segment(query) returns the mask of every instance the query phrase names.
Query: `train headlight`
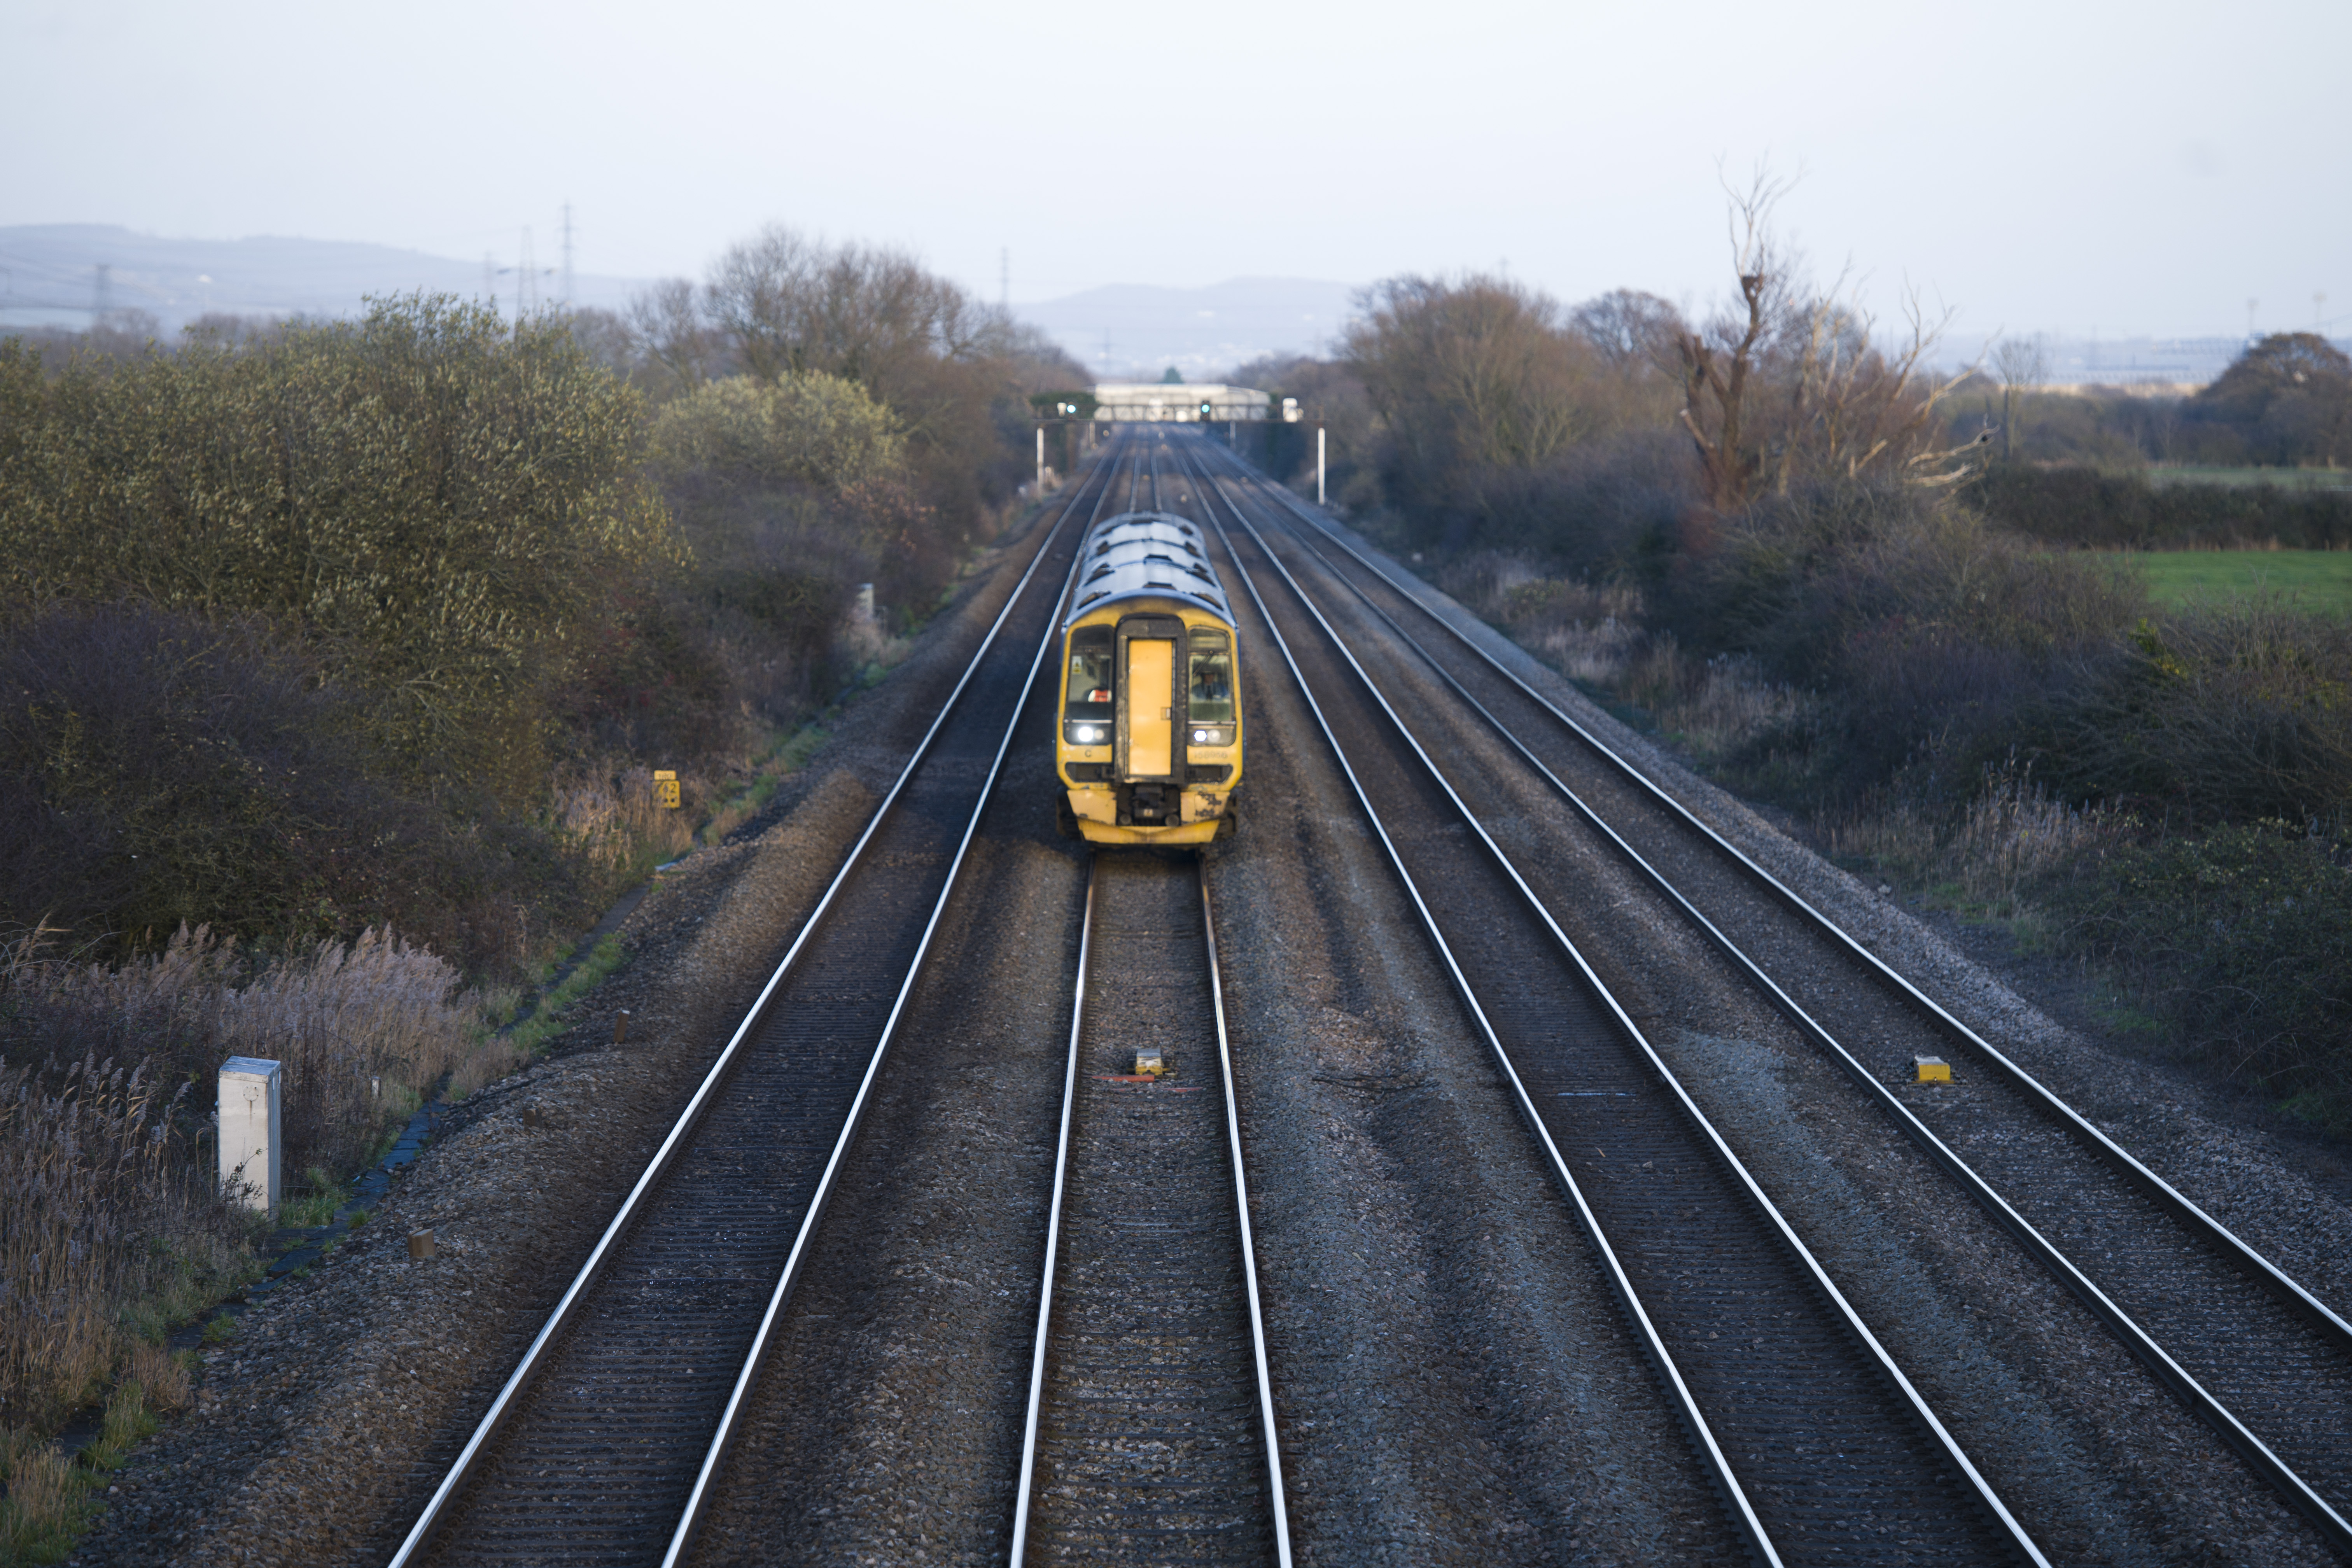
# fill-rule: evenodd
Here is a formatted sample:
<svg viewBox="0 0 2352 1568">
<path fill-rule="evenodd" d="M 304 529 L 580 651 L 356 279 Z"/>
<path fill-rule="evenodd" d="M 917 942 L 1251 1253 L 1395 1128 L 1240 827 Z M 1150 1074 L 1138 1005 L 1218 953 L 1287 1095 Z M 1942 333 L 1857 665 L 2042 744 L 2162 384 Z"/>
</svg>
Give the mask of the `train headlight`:
<svg viewBox="0 0 2352 1568">
<path fill-rule="evenodd" d="M 1195 729 L 1192 732 L 1192 738 L 1194 742 L 1205 743 L 1210 738 L 1210 731 L 1205 729 Z"/>
<path fill-rule="evenodd" d="M 1080 725 L 1075 729 L 1075 739 L 1078 743 L 1090 745 L 1098 743 L 1104 739 L 1103 731 L 1097 725 Z"/>
</svg>

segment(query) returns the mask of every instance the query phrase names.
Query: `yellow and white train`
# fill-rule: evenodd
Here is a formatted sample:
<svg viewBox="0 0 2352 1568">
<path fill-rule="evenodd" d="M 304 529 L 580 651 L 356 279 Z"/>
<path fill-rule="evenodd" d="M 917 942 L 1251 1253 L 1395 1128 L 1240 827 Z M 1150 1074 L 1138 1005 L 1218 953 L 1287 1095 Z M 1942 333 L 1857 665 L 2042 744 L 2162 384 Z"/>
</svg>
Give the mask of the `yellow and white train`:
<svg viewBox="0 0 2352 1568">
<path fill-rule="evenodd" d="M 1057 765 L 1064 789 L 1063 826 L 1098 845 L 1201 845 L 1232 829 L 1232 794 L 1241 778 L 1244 740 L 1235 628 L 1224 588 L 1209 559 L 1199 525 L 1167 512 L 1129 512 L 1093 524 L 1081 545 L 1080 563 L 1063 631 L 1064 652 Z"/>
</svg>

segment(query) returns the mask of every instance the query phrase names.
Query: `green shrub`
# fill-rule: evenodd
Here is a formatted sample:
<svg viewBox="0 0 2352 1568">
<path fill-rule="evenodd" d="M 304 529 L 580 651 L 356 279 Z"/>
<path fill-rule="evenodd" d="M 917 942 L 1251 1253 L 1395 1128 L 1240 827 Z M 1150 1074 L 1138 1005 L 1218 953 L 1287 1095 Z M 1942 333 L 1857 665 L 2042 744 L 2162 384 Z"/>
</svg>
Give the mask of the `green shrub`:
<svg viewBox="0 0 2352 1568">
<path fill-rule="evenodd" d="M 528 799 L 542 775 L 542 691 L 562 670 L 568 637 L 598 611 L 609 591 L 672 549 L 665 510 L 640 472 L 641 419 L 636 394 L 586 359 L 560 321 L 507 324 L 486 308 L 418 297 L 378 302 L 359 321 L 309 323 L 233 345 L 209 341 L 123 363 L 84 356 L 47 368 L 16 339 L 0 344 L 0 587 L 34 601 L 131 596 L 209 616 L 256 612 L 302 635 L 331 674 L 361 699 L 382 752 L 421 783 L 485 790 L 512 804 Z"/>
<path fill-rule="evenodd" d="M 152 949 L 184 923 L 249 939 L 310 939 L 392 923 L 473 965 L 514 962 L 526 900 L 565 905 L 576 879 L 544 837 L 499 815 L 465 825 L 374 767 L 365 701 L 320 679 L 317 659 L 248 617 L 219 624 L 133 602 L 97 605 L 54 603 L 0 620 L 0 922 L 26 928 L 46 921 L 79 946 Z"/>
<path fill-rule="evenodd" d="M 2325 549 L 2352 547 L 2352 492 L 2330 489 L 2186 483 L 2154 485 L 2140 472 L 2109 472 L 2089 468 L 1993 465 L 1968 484 L 1963 496 L 1991 521 L 2020 535 L 2051 543 L 2104 549 L 2170 549 L 2277 543 L 2284 547 Z"/>
<path fill-rule="evenodd" d="M 2275 821 L 2222 826 L 2198 837 L 2176 836 L 2095 857 L 2059 881 L 2053 898 L 2067 920 L 2066 944 L 2116 967 L 2177 1029 L 2182 1050 L 2281 1096 L 2305 1090 L 2323 1097 L 2338 1121 L 2352 1113 L 2352 836 Z"/>
<path fill-rule="evenodd" d="M 2331 818 L 2352 808 L 2352 624 L 2297 608 L 2278 595 L 2259 595 L 2191 605 L 2138 624 L 2050 694 L 2021 733 L 2044 759 L 2043 775 L 2078 798 L 2114 798 L 2135 804 L 2185 828 L 2271 817 L 2297 821 Z"/>
<path fill-rule="evenodd" d="M 766 489 L 801 483 L 835 489 L 903 475 L 907 447 L 896 416 L 855 382 L 812 372 L 786 374 L 772 384 L 740 376 L 709 383 L 665 405 L 653 425 L 650 446 L 658 470 L 668 479 L 719 475 Z"/>
</svg>

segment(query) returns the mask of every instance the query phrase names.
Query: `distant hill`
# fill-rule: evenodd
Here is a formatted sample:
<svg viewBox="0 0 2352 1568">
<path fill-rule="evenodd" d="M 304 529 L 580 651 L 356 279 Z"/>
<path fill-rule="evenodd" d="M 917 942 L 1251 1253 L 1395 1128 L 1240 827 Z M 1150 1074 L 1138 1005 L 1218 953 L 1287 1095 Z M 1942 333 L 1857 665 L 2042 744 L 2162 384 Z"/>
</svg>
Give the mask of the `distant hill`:
<svg viewBox="0 0 2352 1568">
<path fill-rule="evenodd" d="M 1171 364 L 1194 382 L 1209 381 L 1267 353 L 1325 353 L 1349 315 L 1354 285 L 1319 280 L 1242 277 L 1202 289 L 1180 289 L 1131 285 L 1106 286 L 1050 301 L 1014 306 L 1015 315 L 1040 327 L 1103 379 L 1155 379 Z"/>
<path fill-rule="evenodd" d="M 335 316 L 358 312 L 366 296 L 425 290 L 476 298 L 486 290 L 484 265 L 381 245 L 266 237 L 225 240 L 173 238 L 96 224 L 0 226 L 0 326 L 86 326 L 101 300 L 113 310 L 142 310 L 153 315 L 166 337 L 207 311 L 274 316 L 299 314 Z M 644 279 L 583 275 L 574 279 L 574 302 L 617 309 Z M 501 307 L 511 310 L 518 284 L 509 256 L 499 264 L 509 269 L 491 280 Z M 562 292 L 561 269 L 544 265 L 538 281 L 540 297 L 551 305 Z"/>
<path fill-rule="evenodd" d="M 204 313 L 341 316 L 358 312 L 366 296 L 424 290 L 478 299 L 488 283 L 502 309 L 512 310 L 518 284 L 511 255 L 499 259 L 499 272 L 486 281 L 483 264 L 375 244 L 267 237 L 226 240 L 175 238 L 99 224 L 0 226 L 0 327 L 85 327 L 97 309 L 147 311 L 167 339 Z M 1191 381 L 1208 381 L 1265 353 L 1325 352 L 1349 315 L 1353 285 L 1312 279 L 1239 278 L 1199 289 L 1114 284 L 1049 301 L 1015 307 L 1015 315 L 1042 328 L 1103 379 L 1156 379 L 1171 363 Z M 618 310 L 647 279 L 582 274 L 572 283 L 575 303 Z M 539 268 L 538 296 L 553 304 L 562 287 L 551 257 Z"/>
</svg>

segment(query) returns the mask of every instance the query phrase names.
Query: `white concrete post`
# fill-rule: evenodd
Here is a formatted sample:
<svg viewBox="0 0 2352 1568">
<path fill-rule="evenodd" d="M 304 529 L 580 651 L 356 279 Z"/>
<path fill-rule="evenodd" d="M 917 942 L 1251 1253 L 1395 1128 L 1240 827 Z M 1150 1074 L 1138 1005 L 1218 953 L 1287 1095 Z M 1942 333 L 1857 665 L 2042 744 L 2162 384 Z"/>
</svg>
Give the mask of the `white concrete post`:
<svg viewBox="0 0 2352 1568">
<path fill-rule="evenodd" d="M 1041 423 L 1037 427 L 1035 442 L 1036 464 L 1036 493 L 1042 500 L 1045 488 L 1045 441 L 1044 426 Z"/>
<path fill-rule="evenodd" d="M 224 1193 L 246 1205 L 275 1215 L 283 1192 L 281 1163 L 281 1064 L 277 1060 L 232 1057 L 220 1068 L 217 1091 L 219 1175 Z"/>
<path fill-rule="evenodd" d="M 1325 429 L 1318 425 L 1317 436 L 1318 456 L 1317 473 L 1318 507 L 1326 505 L 1325 477 Z"/>
</svg>

